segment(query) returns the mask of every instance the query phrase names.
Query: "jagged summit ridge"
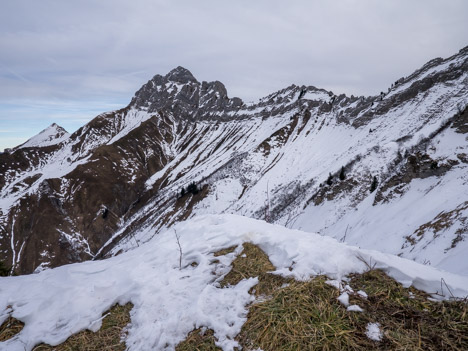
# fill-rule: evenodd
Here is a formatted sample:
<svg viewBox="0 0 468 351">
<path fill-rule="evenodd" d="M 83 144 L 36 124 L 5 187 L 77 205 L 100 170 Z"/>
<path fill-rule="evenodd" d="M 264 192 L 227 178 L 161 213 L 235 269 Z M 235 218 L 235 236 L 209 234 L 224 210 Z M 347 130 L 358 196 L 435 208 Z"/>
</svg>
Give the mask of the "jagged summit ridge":
<svg viewBox="0 0 468 351">
<path fill-rule="evenodd" d="M 136 92 L 130 106 L 152 113 L 160 111 L 174 111 L 178 118 L 184 118 L 192 120 L 226 120 L 248 118 L 255 114 L 261 114 L 263 118 L 283 114 L 306 104 L 309 109 L 318 106 L 322 112 L 329 112 L 334 109 L 348 109 L 350 113 L 341 121 L 358 126 L 368 123 L 373 116 L 385 114 L 399 104 L 424 92 L 435 84 L 439 84 L 456 79 L 468 71 L 467 48 L 463 48 L 455 55 L 445 59 L 437 58 L 428 62 L 409 76 L 398 79 L 383 92 L 374 96 L 349 97 L 344 94 L 338 94 L 312 86 L 300 86 L 292 85 L 262 98 L 256 102 L 246 104 L 239 98 L 229 98 L 226 88 L 222 82 L 199 82 L 188 69 L 178 66 L 165 75 L 156 75 Z"/>
<path fill-rule="evenodd" d="M 136 92 L 130 104 L 133 108 L 146 110 L 151 113 L 161 111 L 173 111 L 177 114 L 187 118 L 195 119 L 202 118 L 209 118 L 215 116 L 222 117 L 233 111 L 237 110 L 244 104 L 240 98 L 229 98 L 225 86 L 219 81 L 200 83 L 192 74 L 188 69 L 179 66 L 164 76 L 156 75 Z"/>
</svg>

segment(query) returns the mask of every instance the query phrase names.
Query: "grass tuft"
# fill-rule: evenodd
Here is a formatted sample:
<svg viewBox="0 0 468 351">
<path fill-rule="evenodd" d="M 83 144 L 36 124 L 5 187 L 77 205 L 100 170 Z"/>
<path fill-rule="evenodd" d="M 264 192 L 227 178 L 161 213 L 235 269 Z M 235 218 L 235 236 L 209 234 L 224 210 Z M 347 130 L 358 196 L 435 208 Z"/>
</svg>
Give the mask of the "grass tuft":
<svg viewBox="0 0 468 351">
<path fill-rule="evenodd" d="M 123 351 L 127 348 L 123 340 L 126 336 L 125 328 L 130 322 L 130 311 L 134 305 L 128 302 L 125 306 L 117 305 L 113 306 L 105 315 L 107 316 L 103 319 L 101 328 L 96 333 L 86 330 L 73 335 L 63 343 L 57 346 L 52 346 L 44 344 L 37 345 L 32 351 L 102 351 L 106 350 L 119 351 Z"/>
<path fill-rule="evenodd" d="M 351 275 L 349 283 L 355 293 L 350 293 L 350 304 L 356 304 L 363 308 L 365 312 L 350 312 L 337 301 L 339 290 L 325 283 L 326 277 L 319 277 L 306 282 L 294 281 L 287 286 L 275 290 L 271 299 L 251 305 L 248 318 L 237 338 L 241 345 L 247 349 L 259 348 L 265 351 L 282 350 L 418 350 L 468 350 L 468 318 L 466 301 L 451 301 L 437 302 L 428 300 L 428 295 L 413 288 L 405 288 L 380 270 L 372 270 L 362 274 Z M 380 342 L 369 340 L 366 335 L 366 325 L 378 322 L 384 335 Z M 365 298 L 355 292 L 359 290 L 365 291 L 369 297 Z"/>
<path fill-rule="evenodd" d="M 19 333 L 20 333 L 24 326 L 24 323 L 10 316 L 9 316 L 0 327 L 0 342 L 10 339 Z"/>
<path fill-rule="evenodd" d="M 214 253 L 214 255 L 215 257 L 227 255 L 228 254 L 234 252 L 237 247 L 238 246 L 232 246 L 220 250 Z"/>
<path fill-rule="evenodd" d="M 195 330 L 188 334 L 187 338 L 176 346 L 175 351 L 219 351 L 222 349 L 215 345 L 215 339 L 213 331 L 209 329 L 200 328 Z"/>
<path fill-rule="evenodd" d="M 361 338 L 356 335 L 356 328 L 348 317 L 349 313 L 340 304 L 337 300 L 339 294 L 338 290 L 325 283 L 326 277 L 320 277 L 307 282 L 293 282 L 273 293 L 273 297 L 266 301 L 252 305 L 250 308 L 247 321 L 244 325 L 238 337 L 240 344 L 247 349 L 253 349 L 260 348 L 265 351 L 282 350 L 338 350 L 342 349 L 355 350 L 372 346 L 370 342 Z"/>
<path fill-rule="evenodd" d="M 243 250 L 231 264 L 232 268 L 231 270 L 220 283 L 222 287 L 230 285 L 232 286 L 238 284 L 241 280 L 259 276 L 260 274 L 275 270 L 275 268 L 271 263 L 267 255 L 259 248 L 257 246 L 250 243 L 243 243 Z"/>
<path fill-rule="evenodd" d="M 243 250 L 235 259 L 232 263 L 232 269 L 224 278 L 220 283 L 222 287 L 237 285 L 241 280 L 255 277 L 259 277 L 259 283 L 254 288 L 256 296 L 265 295 L 269 295 L 284 284 L 290 281 L 290 279 L 286 279 L 278 275 L 268 273 L 275 270 L 275 268 L 265 253 L 256 245 L 249 243 L 243 243 Z"/>
<path fill-rule="evenodd" d="M 359 299 L 359 304 L 367 311 L 359 318 L 365 322 L 379 322 L 384 330 L 384 337 L 380 346 L 385 349 L 400 350 L 468 350 L 468 326 L 467 305 L 466 301 L 446 301 L 438 302 L 428 300 L 429 295 L 412 287 L 407 289 L 380 270 L 373 270 L 362 274 L 352 274 L 350 284 L 354 290 L 364 290 L 368 295 L 368 299 Z M 351 296 L 350 303 L 356 303 L 358 298 Z"/>
</svg>

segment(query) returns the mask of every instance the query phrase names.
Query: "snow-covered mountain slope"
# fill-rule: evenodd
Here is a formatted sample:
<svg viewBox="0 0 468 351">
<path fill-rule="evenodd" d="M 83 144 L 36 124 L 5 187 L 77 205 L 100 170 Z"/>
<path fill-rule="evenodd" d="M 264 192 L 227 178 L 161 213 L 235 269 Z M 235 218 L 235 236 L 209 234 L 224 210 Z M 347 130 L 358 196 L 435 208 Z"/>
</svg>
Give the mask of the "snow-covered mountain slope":
<svg viewBox="0 0 468 351">
<path fill-rule="evenodd" d="M 157 75 L 140 89 L 126 108 L 99 116 L 58 144 L 42 147 L 20 148 L 0 155 L 0 253 L 8 265 L 23 273 L 71 262 L 104 257 L 136 247 L 181 220 L 203 214 L 235 213 L 337 238 L 343 242 L 404 256 L 462 274 L 468 274 L 468 264 L 462 258 L 467 249 L 468 187 L 467 179 L 468 149 L 468 47 L 450 58 L 433 60 L 408 77 L 400 79 L 385 93 L 370 97 L 348 97 L 312 87 L 293 85 L 248 105 L 237 98 L 229 98 L 221 82 L 198 82 L 188 70 L 178 67 L 164 76 Z M 194 182 L 200 191 L 180 193 Z"/>
<path fill-rule="evenodd" d="M 63 128 L 58 125 L 54 123 L 45 129 L 35 136 L 29 139 L 24 143 L 17 147 L 18 148 L 43 147 L 57 144 L 65 140 L 71 135 Z"/>
<path fill-rule="evenodd" d="M 329 283 L 339 286 L 349 273 L 360 273 L 366 271 L 369 262 L 406 286 L 413 286 L 439 298 L 456 296 L 463 297 L 468 294 L 468 278 L 439 270 L 388 254 L 352 247 L 325 236 L 295 230 L 236 215 L 211 215 L 198 217 L 174 226 L 134 250 L 106 260 L 68 265 L 36 274 L 17 277 L 0 278 L 0 311 L 5 311 L 0 317 L 0 325 L 9 314 L 25 323 L 24 329 L 14 337 L 0 344 L 0 350 L 30 350 L 39 343 L 54 345 L 62 343 L 71 335 L 83 329 L 98 330 L 101 326 L 102 314 L 114 304 L 132 302 L 134 306 L 126 340 L 127 350 L 171 350 L 195 328 L 205 327 L 213 330 L 219 346 L 224 350 L 233 350 L 239 344 L 235 338 L 246 320 L 247 306 L 255 297 L 248 291 L 258 282 L 258 278 L 245 279 L 235 286 L 221 287 L 220 282 L 229 271 L 231 263 L 242 250 L 242 243 L 249 242 L 259 246 L 269 257 L 276 269 L 273 274 L 305 280 L 320 274 L 334 280 Z M 237 245 L 235 252 L 215 257 L 216 251 Z M 181 256 L 176 236 L 178 236 L 182 252 Z"/>
</svg>

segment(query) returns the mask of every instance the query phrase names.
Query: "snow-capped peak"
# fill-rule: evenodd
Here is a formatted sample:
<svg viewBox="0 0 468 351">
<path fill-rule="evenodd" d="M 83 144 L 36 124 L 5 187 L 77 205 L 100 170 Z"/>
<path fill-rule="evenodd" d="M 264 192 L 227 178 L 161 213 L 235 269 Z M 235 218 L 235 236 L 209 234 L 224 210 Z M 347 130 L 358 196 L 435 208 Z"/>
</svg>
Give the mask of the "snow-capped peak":
<svg viewBox="0 0 468 351">
<path fill-rule="evenodd" d="M 48 127 L 19 146 L 18 145 L 17 149 L 23 148 L 34 147 L 43 147 L 57 144 L 63 141 L 68 138 L 70 134 L 62 127 L 54 123 Z"/>
</svg>

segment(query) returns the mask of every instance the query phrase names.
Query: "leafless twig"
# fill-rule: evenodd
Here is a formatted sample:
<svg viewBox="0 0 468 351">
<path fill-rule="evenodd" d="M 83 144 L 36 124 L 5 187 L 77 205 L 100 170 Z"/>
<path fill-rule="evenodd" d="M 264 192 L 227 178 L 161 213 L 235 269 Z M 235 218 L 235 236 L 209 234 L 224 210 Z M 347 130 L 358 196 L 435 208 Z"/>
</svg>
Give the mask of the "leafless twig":
<svg viewBox="0 0 468 351">
<path fill-rule="evenodd" d="M 294 224 L 300 215 L 304 213 L 303 211 L 295 214 L 292 213 L 292 212 L 288 214 L 288 218 L 287 218 L 285 223 L 285 227 L 290 228 L 292 228 Z"/>
<path fill-rule="evenodd" d="M 341 238 L 340 242 L 345 242 L 347 233 L 349 227 L 349 223 L 346 228 L 344 236 Z"/>
<path fill-rule="evenodd" d="M 372 263 L 372 257 L 369 258 L 369 262 L 368 262 L 359 254 L 358 256 L 357 254 L 357 259 L 364 263 L 367 267 L 369 271 L 370 271 L 374 270 L 376 266 L 376 262 Z"/>
<path fill-rule="evenodd" d="M 131 235 L 135 241 L 138 247 L 139 247 L 139 245 L 138 241 L 135 236 L 134 232 L 131 232 Z"/>
<path fill-rule="evenodd" d="M 269 180 L 268 179 L 267 184 L 266 197 L 267 195 L 266 204 L 265 217 L 265 221 L 269 223 L 271 222 L 271 213 L 269 193 Z"/>
<path fill-rule="evenodd" d="M 451 296 L 451 298 L 455 298 L 455 297 L 452 292 L 451 290 L 445 281 L 444 278 L 441 278 L 441 290 L 443 295 L 443 285 L 442 285 L 443 283 L 446 287 Z"/>
<path fill-rule="evenodd" d="M 183 253 L 182 248 L 180 242 L 180 236 L 177 232 L 175 228 L 174 230 L 176 239 L 178 247 L 179 247 L 179 270 L 181 270 L 182 258 Z"/>
</svg>

